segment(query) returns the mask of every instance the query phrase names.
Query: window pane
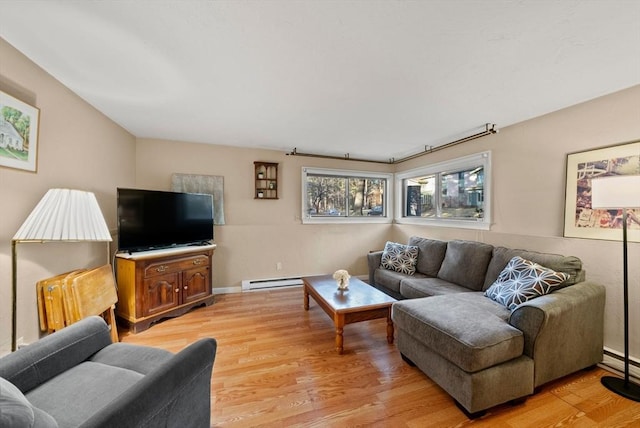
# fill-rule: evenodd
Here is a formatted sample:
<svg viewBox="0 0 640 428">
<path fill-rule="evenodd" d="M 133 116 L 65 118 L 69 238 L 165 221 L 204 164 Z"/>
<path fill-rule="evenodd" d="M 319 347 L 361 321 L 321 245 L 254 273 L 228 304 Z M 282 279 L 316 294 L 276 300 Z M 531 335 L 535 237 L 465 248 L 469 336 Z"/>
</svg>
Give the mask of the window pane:
<svg viewBox="0 0 640 428">
<path fill-rule="evenodd" d="M 491 222 L 491 201 L 489 184 L 491 179 L 491 152 L 484 152 L 432 164 L 404 172 L 396 173 L 397 181 L 397 189 L 401 191 L 399 205 L 401 209 L 396 218 L 398 223 L 415 224 L 490 230 Z"/>
<path fill-rule="evenodd" d="M 342 177 L 320 176 L 313 176 L 309 175 L 307 181 L 307 193 L 308 197 L 307 204 L 307 210 L 311 216 L 338 216 L 345 215 L 346 201 L 345 199 L 346 179 Z"/>
<path fill-rule="evenodd" d="M 435 195 L 436 175 L 429 175 L 405 180 L 406 192 L 406 217 L 436 217 L 437 213 Z"/>
<path fill-rule="evenodd" d="M 384 205 L 385 197 L 385 189 L 387 185 L 387 179 L 382 178 L 353 177 L 336 175 L 307 173 L 306 178 L 306 189 L 305 212 L 311 217 L 354 217 L 377 216 L 387 217 L 386 210 Z"/>
<path fill-rule="evenodd" d="M 384 210 L 384 189 L 386 185 L 386 179 L 350 178 L 349 181 L 350 185 L 349 206 L 349 216 L 381 216 L 385 215 Z"/>
<path fill-rule="evenodd" d="M 484 170 L 481 166 L 473 169 L 462 171 L 441 174 L 441 216 L 444 218 L 483 218 L 484 214 L 484 191 L 483 187 L 484 177 Z"/>
</svg>

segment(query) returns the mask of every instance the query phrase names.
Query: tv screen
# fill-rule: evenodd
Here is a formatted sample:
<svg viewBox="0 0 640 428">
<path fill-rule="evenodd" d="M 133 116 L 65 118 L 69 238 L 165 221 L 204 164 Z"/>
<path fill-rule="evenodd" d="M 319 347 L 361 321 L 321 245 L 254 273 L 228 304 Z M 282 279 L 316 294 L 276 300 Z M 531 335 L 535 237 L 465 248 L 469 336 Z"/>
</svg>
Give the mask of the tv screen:
<svg viewBox="0 0 640 428">
<path fill-rule="evenodd" d="M 208 244 L 214 238 L 213 217 L 213 199 L 211 195 L 203 194 L 117 188 L 118 247 L 120 251 L 140 251 L 186 245 Z"/>
</svg>

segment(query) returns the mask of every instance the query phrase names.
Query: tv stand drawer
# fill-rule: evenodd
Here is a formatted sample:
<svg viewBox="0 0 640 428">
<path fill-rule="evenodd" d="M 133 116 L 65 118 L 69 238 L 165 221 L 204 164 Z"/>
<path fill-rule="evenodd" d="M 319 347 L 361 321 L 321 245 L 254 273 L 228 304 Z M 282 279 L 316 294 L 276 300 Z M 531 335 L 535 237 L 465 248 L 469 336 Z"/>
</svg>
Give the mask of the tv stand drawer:
<svg viewBox="0 0 640 428">
<path fill-rule="evenodd" d="M 144 277 L 146 278 L 159 275 L 165 275 L 163 274 L 178 272 L 189 269 L 207 266 L 209 265 L 209 257 L 205 255 L 196 255 L 198 256 L 185 257 L 177 259 L 173 259 L 149 263 L 144 270 Z"/>
</svg>

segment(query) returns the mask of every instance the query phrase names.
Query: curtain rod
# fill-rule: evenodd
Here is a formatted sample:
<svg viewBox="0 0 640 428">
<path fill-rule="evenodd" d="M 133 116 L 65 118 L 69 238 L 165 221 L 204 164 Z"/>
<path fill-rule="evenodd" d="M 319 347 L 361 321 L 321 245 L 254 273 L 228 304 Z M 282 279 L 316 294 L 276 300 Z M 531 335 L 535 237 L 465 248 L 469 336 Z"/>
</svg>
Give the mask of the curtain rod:
<svg viewBox="0 0 640 428">
<path fill-rule="evenodd" d="M 349 157 L 351 156 L 347 153 L 343 157 L 337 156 L 298 152 L 296 147 L 286 156 L 301 156 L 318 158 L 364 162 L 386 164 L 397 164 L 411 160 L 424 155 L 428 154 L 482 137 L 498 133 L 499 131 L 495 124 L 486 123 L 483 131 L 436 147 L 425 145 L 425 150 L 399 159 L 391 158 L 387 161 Z"/>
</svg>

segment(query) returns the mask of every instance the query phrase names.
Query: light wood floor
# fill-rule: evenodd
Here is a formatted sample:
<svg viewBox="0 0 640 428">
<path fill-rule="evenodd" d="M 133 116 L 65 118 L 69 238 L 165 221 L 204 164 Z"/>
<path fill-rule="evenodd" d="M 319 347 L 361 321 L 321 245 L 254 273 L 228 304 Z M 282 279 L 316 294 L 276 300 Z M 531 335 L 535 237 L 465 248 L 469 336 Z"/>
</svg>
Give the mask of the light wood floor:
<svg viewBox="0 0 640 428">
<path fill-rule="evenodd" d="M 547 385 L 523 404 L 497 406 L 481 419 L 469 421 L 445 392 L 417 369 L 404 363 L 394 345 L 386 344 L 386 320 L 378 320 L 345 326 L 345 354 L 340 356 L 334 350 L 334 333 L 332 321 L 312 300 L 308 312 L 303 310 L 303 293 L 301 287 L 282 290 L 216 296 L 216 304 L 196 309 L 178 318 L 166 320 L 137 335 L 121 332 L 121 341 L 159 347 L 175 352 L 201 337 L 214 337 L 219 342 L 212 380 L 212 425 L 218 427 L 340 427 L 363 426 L 390 427 L 450 427 L 471 425 L 482 427 L 640 427 L 640 405 L 610 392 L 600 385 L 599 378 L 608 372 L 601 369 L 580 372 Z"/>
</svg>

